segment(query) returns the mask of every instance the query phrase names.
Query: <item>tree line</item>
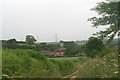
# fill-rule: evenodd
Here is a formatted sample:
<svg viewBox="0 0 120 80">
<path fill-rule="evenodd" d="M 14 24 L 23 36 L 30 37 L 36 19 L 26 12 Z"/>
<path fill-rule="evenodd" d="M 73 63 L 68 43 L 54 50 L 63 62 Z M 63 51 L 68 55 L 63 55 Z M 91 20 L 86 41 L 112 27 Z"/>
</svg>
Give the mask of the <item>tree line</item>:
<svg viewBox="0 0 120 80">
<path fill-rule="evenodd" d="M 52 52 L 58 49 L 62 48 L 62 49 L 64 48 L 65 55 L 72 56 L 79 56 L 83 55 L 83 54 L 91 57 L 95 56 L 98 52 L 102 51 L 102 50 L 105 46 L 102 41 L 103 40 L 96 38 L 98 37 L 90 37 L 87 43 L 83 45 L 79 45 L 74 41 L 60 41 L 59 43 L 55 44 L 40 43 L 36 43 L 35 45 L 35 41 L 38 41 L 34 38 L 35 37 L 31 35 L 27 35 L 26 38 L 25 42 L 23 41 L 17 41 L 16 39 L 12 39 L 5 41 L 2 42 L 2 46 L 3 48 L 18 49 L 32 49 L 38 51 L 50 51 Z M 62 47 L 61 44 L 64 44 Z"/>
</svg>

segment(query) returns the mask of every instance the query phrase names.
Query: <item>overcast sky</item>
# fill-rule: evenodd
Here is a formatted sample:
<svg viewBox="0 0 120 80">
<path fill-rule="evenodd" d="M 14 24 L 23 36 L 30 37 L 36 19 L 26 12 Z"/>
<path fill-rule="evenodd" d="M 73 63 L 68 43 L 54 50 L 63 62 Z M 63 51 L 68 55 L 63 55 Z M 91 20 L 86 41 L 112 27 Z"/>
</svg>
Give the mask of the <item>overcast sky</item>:
<svg viewBox="0 0 120 80">
<path fill-rule="evenodd" d="M 91 22 L 88 22 L 87 19 L 97 15 L 97 13 L 93 11 L 91 11 L 89 10 L 95 6 L 97 2 L 100 2 L 104 0 L 2 0 L 2 9 L 0 13 L 2 12 L 2 17 L 1 22 L 2 20 L 2 39 L 8 39 L 15 38 L 18 40 L 25 40 L 25 36 L 29 34 L 33 35 L 38 41 L 55 41 L 55 34 L 57 34 L 57 37 L 58 41 L 61 40 L 84 40 L 89 38 L 95 32 L 100 30 L 101 28 L 103 31 L 104 27 L 100 28 L 93 28 Z"/>
</svg>

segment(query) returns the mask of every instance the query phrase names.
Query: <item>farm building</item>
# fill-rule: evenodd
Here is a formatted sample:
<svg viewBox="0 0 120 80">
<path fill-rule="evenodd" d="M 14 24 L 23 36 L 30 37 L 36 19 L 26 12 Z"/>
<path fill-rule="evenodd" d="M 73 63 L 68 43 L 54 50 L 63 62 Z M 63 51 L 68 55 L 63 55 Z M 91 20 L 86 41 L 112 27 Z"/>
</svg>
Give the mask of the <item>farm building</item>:
<svg viewBox="0 0 120 80">
<path fill-rule="evenodd" d="M 41 51 L 42 54 L 46 56 L 51 56 L 60 57 L 64 56 L 64 54 L 65 48 L 59 48 L 61 49 L 56 49 L 56 50 L 52 52 L 50 51 Z"/>
<path fill-rule="evenodd" d="M 64 55 L 66 48 L 58 48 L 60 49 L 56 49 L 54 55 L 54 56 L 61 57 L 59 56 L 64 56 Z"/>
</svg>

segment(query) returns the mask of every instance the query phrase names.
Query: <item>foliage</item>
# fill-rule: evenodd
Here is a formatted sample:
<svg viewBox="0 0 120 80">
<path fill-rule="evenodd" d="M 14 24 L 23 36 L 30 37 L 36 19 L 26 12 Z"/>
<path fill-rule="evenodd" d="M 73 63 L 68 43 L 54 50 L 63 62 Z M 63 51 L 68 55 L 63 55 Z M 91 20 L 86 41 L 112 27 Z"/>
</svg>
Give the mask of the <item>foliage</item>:
<svg viewBox="0 0 120 80">
<path fill-rule="evenodd" d="M 96 56 L 102 57 L 111 53 L 112 51 L 112 49 L 111 48 L 106 46 L 105 48 L 100 51 L 102 52 L 98 52 L 98 55 Z"/>
<path fill-rule="evenodd" d="M 48 61 L 44 56 L 39 53 L 35 51 L 29 50 L 17 50 L 13 49 L 15 50 L 9 49 L 3 49 L 3 59 L 2 72 L 4 75 L 8 75 L 8 77 L 13 77 L 17 78 L 24 77 L 22 78 L 30 77 L 28 78 L 33 77 L 31 78 L 38 77 L 47 77 L 60 76 L 59 72 L 58 74 L 59 75 L 55 74 L 57 70 L 58 73 L 59 71 L 55 68 L 56 66 L 56 65 Z M 50 74 L 52 75 L 47 75 Z M 51 73 L 52 71 L 53 73 Z"/>
<path fill-rule="evenodd" d="M 85 56 L 86 45 L 82 45 L 77 48 L 77 54 L 78 52 L 77 56 Z"/>
<path fill-rule="evenodd" d="M 34 44 L 31 45 L 27 44 L 26 43 L 21 41 L 21 42 L 16 41 L 16 39 L 11 39 L 9 40 L 3 40 L 2 43 L 2 48 L 16 49 L 35 49 L 36 45 Z"/>
<path fill-rule="evenodd" d="M 7 74 L 7 75 L 11 76 L 15 75 L 13 76 L 18 76 L 19 75 L 24 76 L 24 74 L 28 74 L 26 73 L 30 72 L 31 67 L 32 63 L 32 58 L 36 58 L 34 59 L 45 61 L 46 58 L 41 55 L 42 54 L 35 52 L 37 51 L 25 50 L 17 50 L 7 49 L 3 49 L 2 54 L 3 52 L 3 65 L 2 66 L 3 70 L 3 74 Z"/>
<path fill-rule="evenodd" d="M 17 44 L 19 43 L 15 44 L 4 42 L 2 43 L 2 48 L 17 49 L 33 49 L 33 50 L 37 47 L 34 45 L 26 45 L 28 44 L 22 45 Z"/>
<path fill-rule="evenodd" d="M 82 47 L 77 44 L 74 42 L 73 41 L 69 42 L 63 42 L 64 44 L 63 48 L 62 46 L 61 48 L 60 43 L 56 44 L 53 43 L 49 44 L 45 43 L 35 44 L 29 44 L 31 45 L 24 43 L 26 42 L 21 41 L 17 41 L 14 39 L 9 39 L 11 40 L 2 41 L 2 46 L 3 48 L 16 49 L 30 49 L 38 51 L 52 51 L 53 52 L 59 49 L 65 49 L 63 50 L 65 53 L 65 55 L 70 56 L 74 56 L 79 53 L 82 53 L 83 51 Z"/>
<path fill-rule="evenodd" d="M 119 77 L 119 73 L 117 72 L 119 72 L 118 61 L 118 56 L 117 51 L 112 50 L 111 53 L 107 54 L 102 57 L 98 57 L 91 59 L 90 59 L 81 66 L 79 71 L 78 78 L 118 78 Z"/>
<path fill-rule="evenodd" d="M 64 47 L 66 48 L 65 55 L 74 55 L 78 53 L 79 49 L 79 47 L 75 42 L 71 41 L 72 42 L 64 42 Z"/>
<path fill-rule="evenodd" d="M 7 41 L 9 42 L 7 43 L 17 43 L 16 39 L 11 39 Z"/>
<path fill-rule="evenodd" d="M 90 37 L 88 42 L 86 43 L 86 47 L 85 52 L 88 56 L 95 57 L 98 53 L 98 52 L 102 51 L 103 47 L 104 49 L 104 45 L 102 41 L 102 40 L 95 37 Z"/>
<path fill-rule="evenodd" d="M 52 44 L 40 43 L 42 44 L 37 44 L 36 46 L 36 50 L 40 51 L 38 50 L 42 51 L 46 51 L 44 50 L 50 51 L 54 51 L 60 47 L 59 44 Z"/>
<path fill-rule="evenodd" d="M 62 76 L 64 76 L 68 75 L 74 71 L 75 66 L 72 64 L 74 63 L 68 60 L 61 60 L 63 61 L 59 60 L 51 59 L 51 61 L 55 64 L 59 66 L 59 69 Z M 69 71 L 68 72 L 68 70 L 69 70 Z"/>
<path fill-rule="evenodd" d="M 17 44 L 16 47 L 16 49 L 30 49 L 35 50 L 36 46 L 37 45 L 31 45 L 25 44 L 19 45 L 21 44 Z"/>
<path fill-rule="evenodd" d="M 120 23 L 119 20 L 120 22 L 120 15 L 119 17 L 120 12 L 119 14 L 120 5 L 119 7 L 120 3 L 120 2 L 113 2 L 109 0 L 105 1 L 107 2 L 102 2 L 98 3 L 96 7 L 92 9 L 92 10 L 96 11 L 99 15 L 100 16 L 90 18 L 90 19 L 87 20 L 92 21 L 93 26 L 95 27 L 102 26 L 100 25 L 104 26 L 108 25 L 109 27 L 105 29 L 107 30 L 98 32 L 95 34 L 93 35 L 98 35 L 98 37 L 103 38 L 109 38 L 109 41 L 113 39 L 118 32 L 118 35 L 120 35 L 118 23 Z"/>
<path fill-rule="evenodd" d="M 29 35 L 27 35 L 26 38 L 26 43 L 29 44 L 35 44 L 33 43 L 37 40 L 33 37 L 35 36 Z"/>
<path fill-rule="evenodd" d="M 56 58 L 52 58 L 48 59 L 46 58 L 42 55 L 36 51 L 30 50 L 12 49 L 3 49 L 2 52 L 3 58 L 3 62 L 2 69 L 3 77 L 14 78 L 60 78 L 64 76 L 68 75 L 72 73 L 78 69 L 79 66 L 80 68 L 79 73 L 77 77 L 84 78 L 114 78 L 118 77 L 118 64 L 117 51 L 119 51 L 115 48 L 116 49 L 111 49 L 111 53 L 107 54 L 102 57 L 91 58 L 85 57 L 70 57 Z"/>
<path fill-rule="evenodd" d="M 42 54 L 37 52 L 37 51 L 30 50 L 14 49 L 3 49 L 3 53 L 2 51 L 3 57 L 3 62 L 2 69 L 3 77 L 18 78 L 28 78 L 26 77 L 33 78 L 48 78 L 46 77 L 51 78 L 59 78 L 69 74 L 69 73 L 73 72 L 74 68 L 75 68 L 74 64 L 76 63 L 72 61 L 74 60 L 66 61 L 68 60 L 61 60 L 63 61 L 59 60 L 49 60 L 42 55 Z"/>
<path fill-rule="evenodd" d="M 16 39 L 10 39 L 10 40 L 2 42 L 2 47 L 4 48 L 8 48 L 15 49 L 17 45 L 17 43 Z"/>
</svg>

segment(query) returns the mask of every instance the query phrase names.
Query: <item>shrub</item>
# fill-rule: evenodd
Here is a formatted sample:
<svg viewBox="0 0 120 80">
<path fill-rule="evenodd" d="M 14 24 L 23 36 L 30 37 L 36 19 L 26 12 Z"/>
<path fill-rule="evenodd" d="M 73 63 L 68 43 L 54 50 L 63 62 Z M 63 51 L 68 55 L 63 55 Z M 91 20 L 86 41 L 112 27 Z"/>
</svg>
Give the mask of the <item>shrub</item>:
<svg viewBox="0 0 120 80">
<path fill-rule="evenodd" d="M 118 70 L 119 72 L 118 67 L 118 59 L 117 54 L 113 52 L 113 53 L 105 55 L 104 57 L 97 57 L 93 59 L 88 60 L 88 61 L 81 66 L 79 72 L 78 77 L 81 78 L 118 78 Z"/>
<path fill-rule="evenodd" d="M 90 37 L 88 42 L 86 43 L 86 47 L 85 52 L 88 56 L 93 57 L 94 57 L 99 53 L 97 52 L 101 52 L 104 48 L 104 45 L 101 39 L 99 39 L 95 37 Z"/>
</svg>

